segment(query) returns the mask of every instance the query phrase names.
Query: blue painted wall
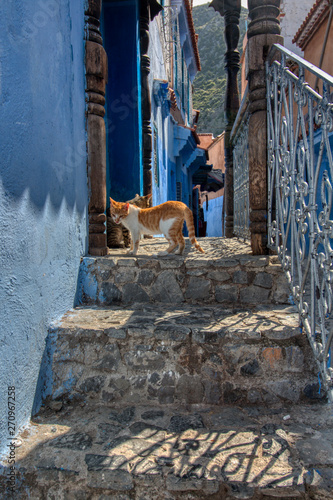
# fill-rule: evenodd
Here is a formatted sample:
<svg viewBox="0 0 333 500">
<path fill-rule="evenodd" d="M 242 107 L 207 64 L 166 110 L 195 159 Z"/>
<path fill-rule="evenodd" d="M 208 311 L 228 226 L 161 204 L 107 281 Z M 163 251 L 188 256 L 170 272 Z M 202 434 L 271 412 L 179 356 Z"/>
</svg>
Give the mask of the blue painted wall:
<svg viewBox="0 0 333 500">
<path fill-rule="evenodd" d="M 124 0 L 122 1 L 103 1 L 102 28 L 103 32 L 104 46 L 108 56 L 109 68 L 108 83 L 106 89 L 106 130 L 107 136 L 108 194 L 116 200 L 123 201 L 133 198 L 136 193 L 142 194 L 141 128 L 140 48 L 139 42 L 138 9 L 138 4 L 136 0 Z"/>
<path fill-rule="evenodd" d="M 206 208 L 206 204 L 205 201 L 203 205 L 204 213 L 204 219 L 207 223 L 206 236 L 209 237 L 222 237 L 222 216 L 223 196 L 208 200 L 208 211 Z"/>
<path fill-rule="evenodd" d="M 36 388 L 48 325 L 74 305 L 80 257 L 87 251 L 87 203 L 84 58 L 84 0 L 27 0 L 23 2 L 2 2 L 0 21 L 0 106 L 1 110 L 0 131 L 0 232 L 1 236 L 0 255 L 0 395 L 0 450 L 7 441 L 7 387 L 16 387 L 16 427 L 28 422 L 36 393 L 35 408 L 39 405 L 43 387 Z"/>
</svg>

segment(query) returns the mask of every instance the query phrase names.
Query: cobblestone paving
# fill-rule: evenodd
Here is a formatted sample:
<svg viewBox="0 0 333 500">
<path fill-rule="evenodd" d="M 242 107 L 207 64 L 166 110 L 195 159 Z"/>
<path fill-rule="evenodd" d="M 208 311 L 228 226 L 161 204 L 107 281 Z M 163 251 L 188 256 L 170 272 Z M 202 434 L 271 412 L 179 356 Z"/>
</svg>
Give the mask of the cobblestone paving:
<svg viewBox="0 0 333 500">
<path fill-rule="evenodd" d="M 18 480 L 21 486 L 14 499 L 47 499 L 136 500 L 225 499 L 301 499 L 316 500 L 331 499 L 333 492 L 333 408 L 321 405 L 269 408 L 230 407 L 214 408 L 200 406 L 167 408 L 135 405 L 115 407 L 102 406 L 93 408 L 73 402 L 65 404 L 53 402 L 46 406 L 20 436 L 17 450 Z"/>
<path fill-rule="evenodd" d="M 188 238 L 185 238 L 186 242 L 185 252 L 183 256 L 173 256 L 173 258 L 181 259 L 185 257 L 197 260 L 202 260 L 206 261 L 214 259 L 231 258 L 241 256 L 248 256 L 252 254 L 252 252 L 250 244 L 236 238 L 227 239 L 223 238 L 211 238 L 199 238 L 197 239 L 201 247 L 204 249 L 205 253 L 203 254 L 197 251 L 194 246 L 192 246 Z M 138 256 L 147 255 L 151 256 L 165 250 L 169 246 L 165 238 L 161 237 L 162 238 L 150 238 L 141 240 L 138 252 Z M 123 256 L 127 254 L 127 249 L 112 249 L 114 248 L 108 250 L 108 255 L 113 256 Z"/>
</svg>

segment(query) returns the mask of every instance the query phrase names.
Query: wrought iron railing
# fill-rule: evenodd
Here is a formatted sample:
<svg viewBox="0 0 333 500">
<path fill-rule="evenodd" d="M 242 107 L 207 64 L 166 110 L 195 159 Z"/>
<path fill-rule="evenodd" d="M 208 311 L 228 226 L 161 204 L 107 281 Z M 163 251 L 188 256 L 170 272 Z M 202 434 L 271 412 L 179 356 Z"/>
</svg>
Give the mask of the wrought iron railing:
<svg viewBox="0 0 333 500">
<path fill-rule="evenodd" d="M 268 238 L 270 247 L 276 250 L 288 279 L 294 301 L 299 310 L 302 327 L 306 332 L 318 365 L 320 385 L 326 390 L 329 401 L 333 403 L 333 369 L 331 365 L 331 345 L 333 336 L 332 305 L 333 257 L 332 243 L 333 233 L 332 194 L 333 176 L 333 107 L 332 100 L 333 78 L 283 47 L 279 45 L 274 45 L 266 69 L 267 78 L 268 142 Z M 315 90 L 306 82 L 305 78 L 318 82 L 320 87 Z"/>
<path fill-rule="evenodd" d="M 239 111 L 235 120 L 233 128 L 231 132 L 231 138 L 233 145 L 233 159 L 234 181 L 234 235 L 239 238 L 246 240 L 250 239 L 249 220 L 249 167 L 248 144 L 249 113 L 248 112 L 248 90 L 246 89 Z"/>
</svg>

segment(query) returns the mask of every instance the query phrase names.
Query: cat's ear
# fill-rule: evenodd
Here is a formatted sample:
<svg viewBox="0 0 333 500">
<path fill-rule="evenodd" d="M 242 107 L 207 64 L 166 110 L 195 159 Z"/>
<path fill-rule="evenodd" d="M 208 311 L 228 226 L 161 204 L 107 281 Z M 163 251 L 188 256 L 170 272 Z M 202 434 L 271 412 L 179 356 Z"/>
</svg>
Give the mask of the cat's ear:
<svg viewBox="0 0 333 500">
<path fill-rule="evenodd" d="M 110 206 L 114 205 L 113 204 L 113 201 L 111 197 L 109 198 L 110 200 Z"/>
<path fill-rule="evenodd" d="M 125 203 L 124 207 L 126 211 L 129 211 L 129 203 Z"/>
<path fill-rule="evenodd" d="M 148 200 L 149 199 L 152 197 L 152 193 L 149 193 L 147 196 Z"/>
</svg>

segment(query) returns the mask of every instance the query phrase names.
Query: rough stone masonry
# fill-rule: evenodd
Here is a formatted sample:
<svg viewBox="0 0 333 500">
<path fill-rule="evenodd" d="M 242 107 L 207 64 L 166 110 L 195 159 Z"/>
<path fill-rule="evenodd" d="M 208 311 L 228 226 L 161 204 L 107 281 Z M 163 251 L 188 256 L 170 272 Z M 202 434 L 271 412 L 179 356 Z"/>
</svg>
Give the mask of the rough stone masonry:
<svg viewBox="0 0 333 500">
<path fill-rule="evenodd" d="M 317 376 L 307 338 L 299 327 L 298 315 L 289 301 L 288 289 L 276 257 L 251 257 L 248 246 L 236 240 L 206 239 L 201 242 L 206 252 L 203 257 L 188 247 L 184 256 L 157 259 L 151 255 L 166 244 L 161 240 L 143 242 L 141 255 L 129 258 L 119 251 L 103 258 L 86 258 L 82 261 L 79 285 L 80 305 L 50 327 L 46 352 L 51 369 L 45 375 L 44 382 L 50 393 L 40 411 L 18 437 L 15 469 L 16 499 L 113 500 L 231 500 L 240 499 L 263 500 L 283 499 L 324 500 L 332 499 L 333 415 L 318 387 Z M 8 469 L 5 459 L 0 466 L 0 490 L 4 491 Z"/>
</svg>

